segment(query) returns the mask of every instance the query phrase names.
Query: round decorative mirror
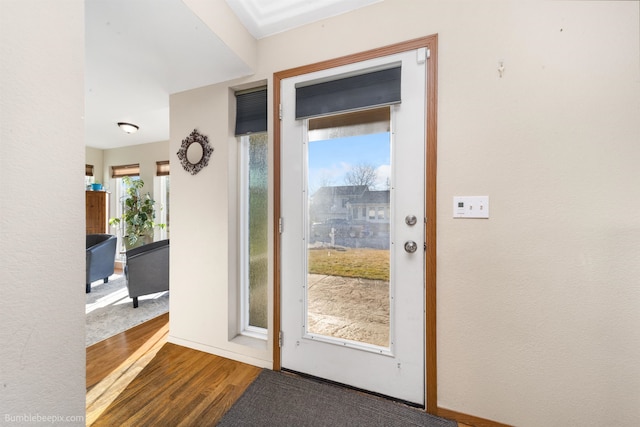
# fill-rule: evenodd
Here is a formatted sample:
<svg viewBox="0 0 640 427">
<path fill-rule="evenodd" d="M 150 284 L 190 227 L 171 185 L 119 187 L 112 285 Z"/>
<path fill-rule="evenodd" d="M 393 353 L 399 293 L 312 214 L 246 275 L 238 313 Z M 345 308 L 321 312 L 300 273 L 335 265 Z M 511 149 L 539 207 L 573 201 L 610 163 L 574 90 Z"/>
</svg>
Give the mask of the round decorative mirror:
<svg viewBox="0 0 640 427">
<path fill-rule="evenodd" d="M 202 158 L 203 154 L 203 149 L 202 145 L 193 143 L 188 148 L 186 154 L 187 161 L 191 164 L 195 165 L 199 163 Z"/>
<path fill-rule="evenodd" d="M 194 175 L 198 173 L 202 169 L 208 165 L 209 158 L 214 150 L 209 144 L 207 136 L 201 134 L 195 129 L 189 136 L 182 141 L 182 145 L 177 153 L 178 158 L 179 158 L 184 169 Z"/>
</svg>

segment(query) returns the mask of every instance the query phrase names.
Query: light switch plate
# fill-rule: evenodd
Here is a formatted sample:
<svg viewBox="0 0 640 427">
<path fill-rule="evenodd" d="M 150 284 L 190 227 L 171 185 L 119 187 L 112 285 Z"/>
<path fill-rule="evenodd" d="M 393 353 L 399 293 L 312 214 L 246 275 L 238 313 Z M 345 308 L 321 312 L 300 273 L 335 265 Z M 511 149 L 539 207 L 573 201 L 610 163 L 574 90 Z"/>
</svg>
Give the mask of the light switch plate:
<svg viewBox="0 0 640 427">
<path fill-rule="evenodd" d="M 453 196 L 453 218 L 489 218 L 489 196 Z"/>
</svg>

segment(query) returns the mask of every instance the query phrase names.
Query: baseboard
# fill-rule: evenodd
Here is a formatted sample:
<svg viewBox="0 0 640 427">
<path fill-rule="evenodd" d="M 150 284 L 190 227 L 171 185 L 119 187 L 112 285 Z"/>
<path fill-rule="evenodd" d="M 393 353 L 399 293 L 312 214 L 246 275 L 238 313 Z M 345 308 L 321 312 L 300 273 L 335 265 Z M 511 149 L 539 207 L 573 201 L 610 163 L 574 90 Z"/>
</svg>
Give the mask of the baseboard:
<svg viewBox="0 0 640 427">
<path fill-rule="evenodd" d="M 437 416 L 444 418 L 450 419 L 470 426 L 477 427 L 512 427 L 512 426 L 494 421 L 462 413 L 439 407 L 437 409 Z"/>
<path fill-rule="evenodd" d="M 272 369 L 272 362 L 267 360 L 260 359 L 255 357 L 249 356 L 232 351 L 185 339 L 176 337 L 170 334 L 168 335 L 167 342 L 211 354 L 221 357 L 256 366 L 261 368 Z"/>
</svg>

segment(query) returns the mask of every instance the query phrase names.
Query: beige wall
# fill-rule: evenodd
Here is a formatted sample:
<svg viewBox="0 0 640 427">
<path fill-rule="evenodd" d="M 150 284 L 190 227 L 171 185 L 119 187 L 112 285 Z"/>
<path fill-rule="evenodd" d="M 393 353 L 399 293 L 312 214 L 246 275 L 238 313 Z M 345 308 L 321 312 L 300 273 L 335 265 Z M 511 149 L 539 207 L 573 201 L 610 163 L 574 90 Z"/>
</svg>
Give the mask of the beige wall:
<svg viewBox="0 0 640 427">
<path fill-rule="evenodd" d="M 71 0 L 52 4 L 46 1 L 2 1 L 0 5 L 0 287 L 0 425 L 30 425 L 55 422 L 67 425 L 84 426 L 85 400 L 85 318 L 84 311 L 85 249 L 83 168 L 85 159 L 83 111 L 84 99 L 84 1 Z"/>
<path fill-rule="evenodd" d="M 168 141 L 159 142 L 136 145 L 129 147 L 125 147 L 103 150 L 103 160 L 101 181 L 107 191 L 111 191 L 110 208 L 110 217 L 116 216 L 116 205 L 117 201 L 115 195 L 115 180 L 111 178 L 112 166 L 118 166 L 130 164 L 140 164 L 140 177 L 144 182 L 143 193 L 148 192 L 154 196 L 154 188 L 156 172 L 156 162 L 169 160 L 173 158 L 170 154 Z"/>
<path fill-rule="evenodd" d="M 87 146 L 85 153 L 86 164 L 94 165 L 94 182 L 96 183 L 107 184 L 104 180 L 104 150 Z"/>
<path fill-rule="evenodd" d="M 208 138 L 214 150 L 207 166 L 196 175 L 191 175 L 178 166 L 173 167 L 171 181 L 172 226 L 171 283 L 171 313 L 175 309 L 178 314 L 177 321 L 171 321 L 170 341 L 234 359 L 264 367 L 271 367 L 271 348 L 266 341 L 254 340 L 231 340 L 236 319 L 235 304 L 229 302 L 234 290 L 237 268 L 235 262 L 237 251 L 235 244 L 236 216 L 235 182 L 237 159 L 237 143 L 234 137 L 229 103 L 230 91 L 226 85 L 217 85 L 177 95 L 171 97 L 171 152 L 177 152 L 183 139 L 196 129 Z"/>
<path fill-rule="evenodd" d="M 635 424 L 640 412 L 640 366 L 630 361 L 640 359 L 640 244 L 640 199 L 625 202 L 640 182 L 636 164 L 640 157 L 639 2 L 543 2 L 488 9 L 466 8 L 462 18 L 441 31 L 438 175 L 438 354 L 439 402 L 441 406 L 517 425 L 578 425 Z M 451 197 L 462 194 L 488 194 L 492 200 L 490 221 L 452 220 Z M 496 62 L 504 60 L 504 78 L 497 78 Z"/>
<path fill-rule="evenodd" d="M 203 22 L 213 29 L 217 36 L 250 68 L 252 69 L 256 67 L 257 57 L 257 42 L 249 32 L 241 25 L 239 20 L 226 2 L 212 2 L 208 0 L 182 0 Z"/>
<path fill-rule="evenodd" d="M 174 154 L 193 127 L 208 135 L 215 149 L 209 167 L 194 177 L 175 168 L 172 174 L 172 262 L 171 341 L 263 366 L 271 364 L 271 340 L 266 347 L 253 347 L 228 340 L 234 305 L 228 302 L 235 279 L 235 208 L 236 144 L 231 132 L 233 96 L 230 87 L 272 77 L 273 72 L 435 33 L 439 34 L 437 327 L 439 407 L 520 426 L 635 424 L 640 413 L 640 232 L 637 164 L 640 157 L 640 14 L 638 2 L 557 2 L 388 0 L 370 7 L 258 41 L 257 73 L 252 78 L 172 95 L 170 152 Z M 490 220 L 452 219 L 452 197 L 458 195 L 489 195 L 491 214 Z M 505 64 L 503 78 L 498 75 L 498 62 Z"/>
</svg>

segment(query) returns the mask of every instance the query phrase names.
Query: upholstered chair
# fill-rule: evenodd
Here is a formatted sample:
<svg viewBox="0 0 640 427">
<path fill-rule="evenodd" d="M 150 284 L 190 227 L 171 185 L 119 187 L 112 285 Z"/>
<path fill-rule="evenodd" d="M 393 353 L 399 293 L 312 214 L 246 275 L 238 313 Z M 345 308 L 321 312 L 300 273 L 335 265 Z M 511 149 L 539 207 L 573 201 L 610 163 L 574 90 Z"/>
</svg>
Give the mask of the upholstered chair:
<svg viewBox="0 0 640 427">
<path fill-rule="evenodd" d="M 108 283 L 108 277 L 114 273 L 115 263 L 116 247 L 117 239 L 115 235 L 103 234 L 86 234 L 86 293 L 91 292 L 91 283 L 99 279 L 103 279 L 104 283 Z"/>
</svg>

